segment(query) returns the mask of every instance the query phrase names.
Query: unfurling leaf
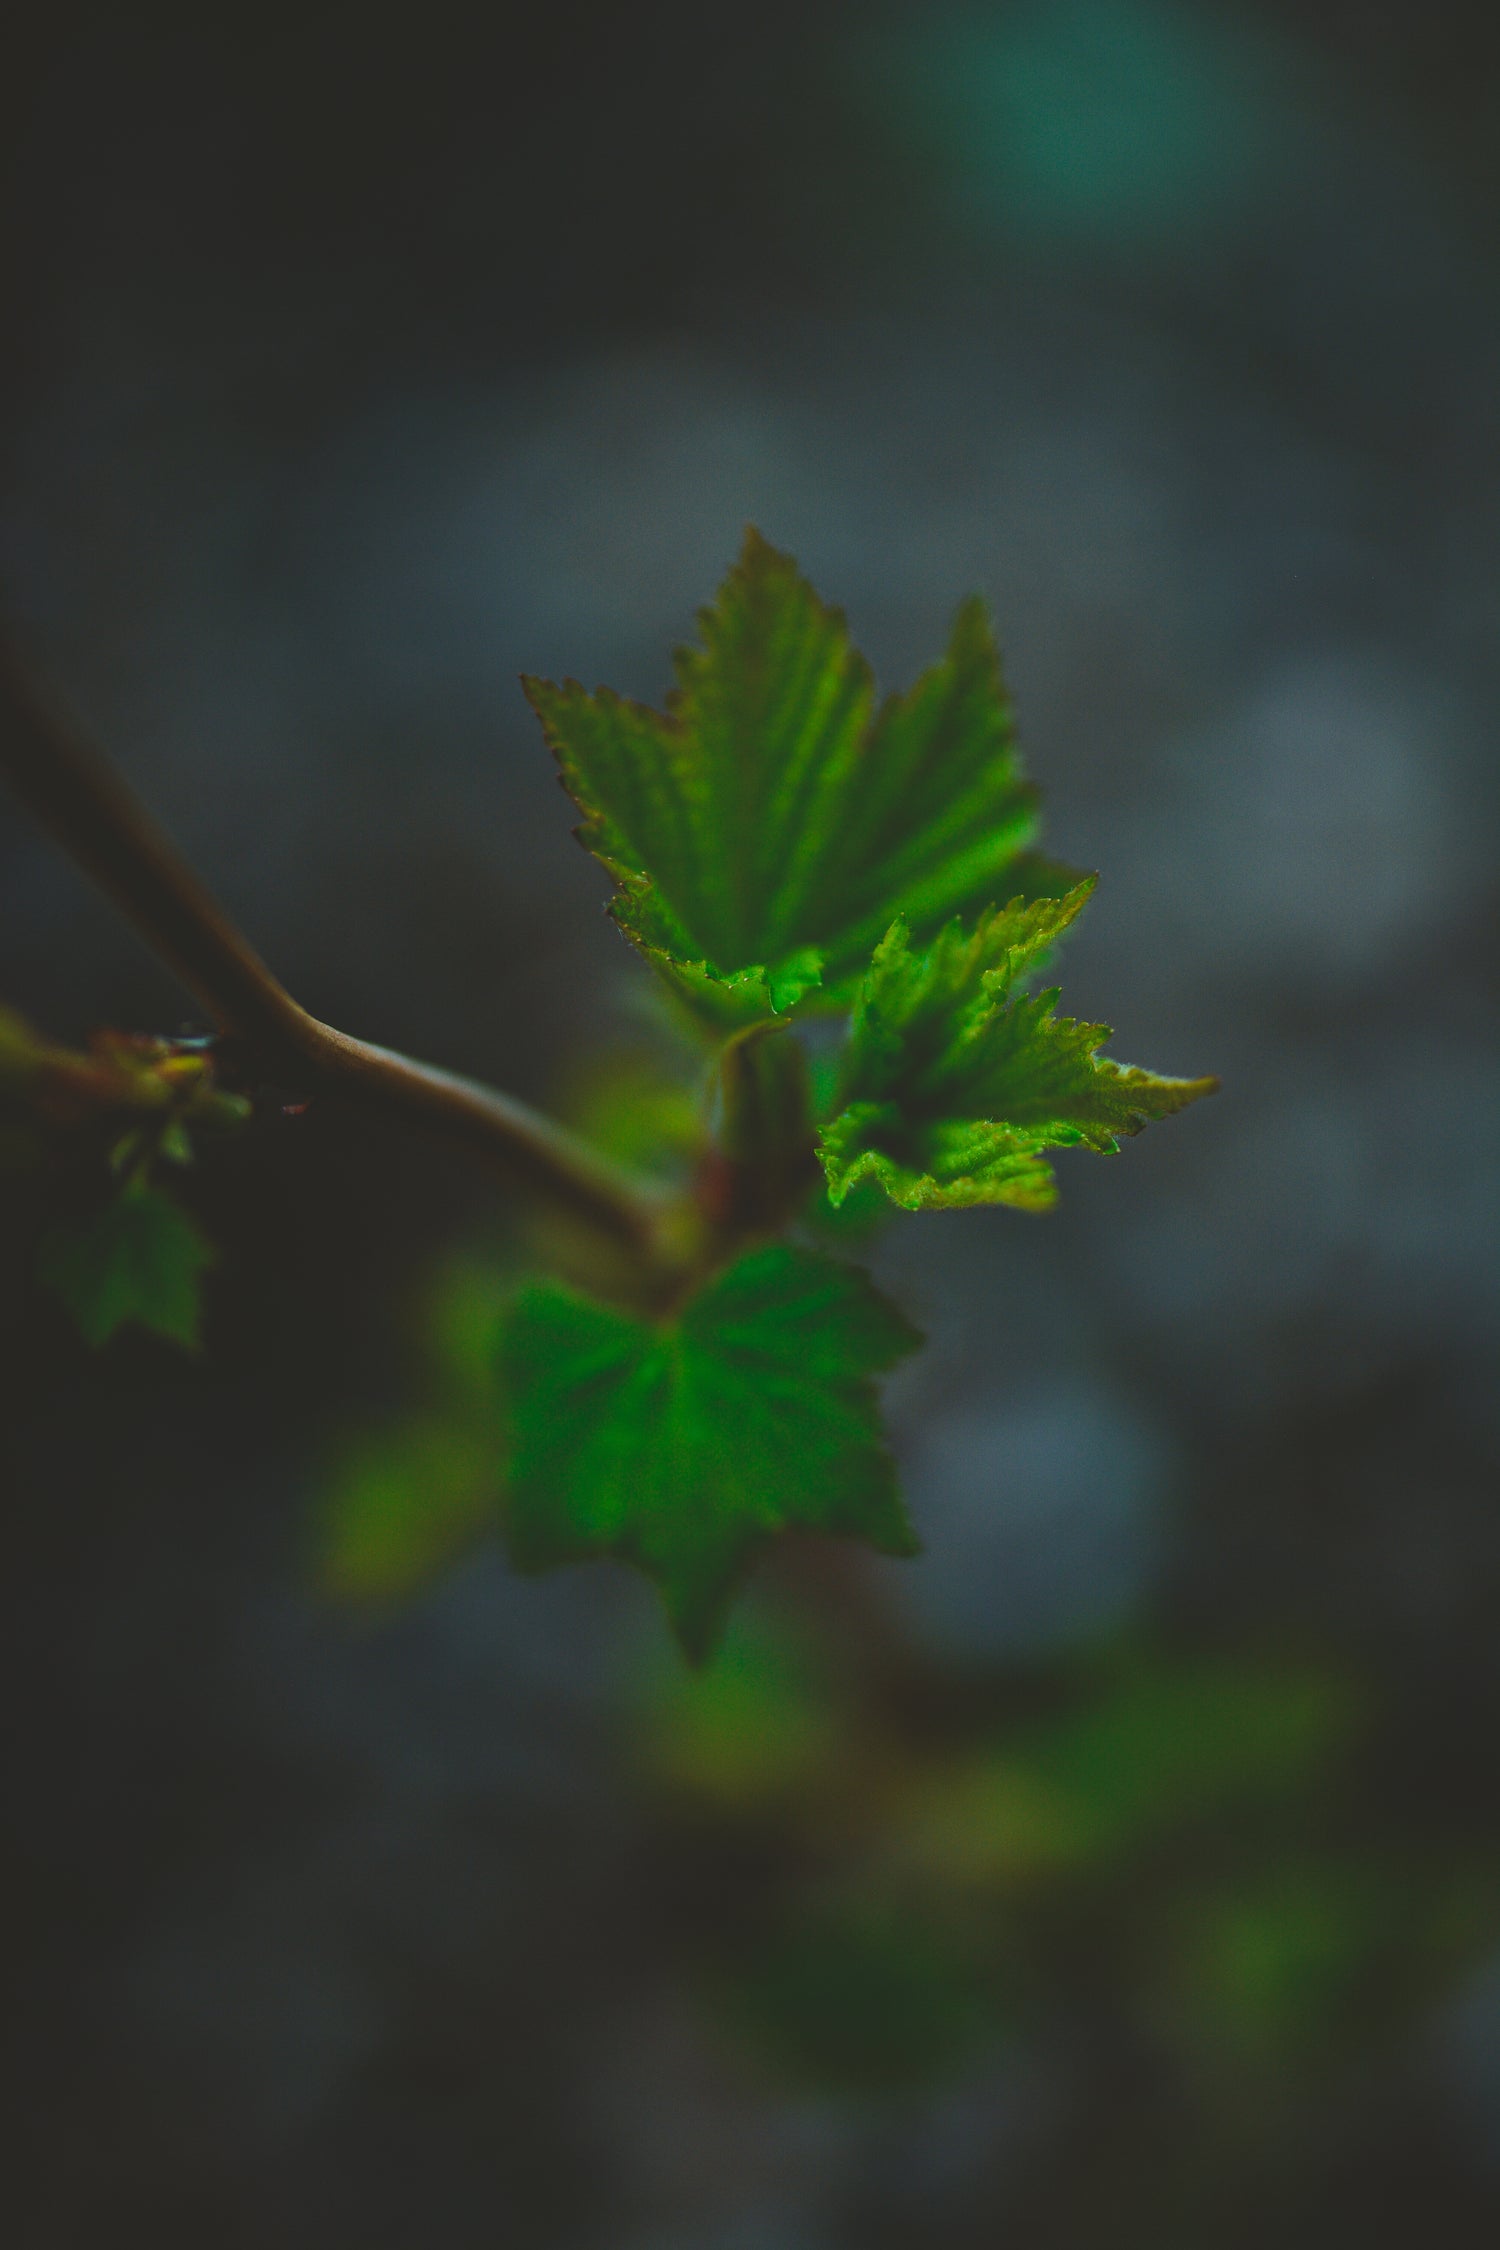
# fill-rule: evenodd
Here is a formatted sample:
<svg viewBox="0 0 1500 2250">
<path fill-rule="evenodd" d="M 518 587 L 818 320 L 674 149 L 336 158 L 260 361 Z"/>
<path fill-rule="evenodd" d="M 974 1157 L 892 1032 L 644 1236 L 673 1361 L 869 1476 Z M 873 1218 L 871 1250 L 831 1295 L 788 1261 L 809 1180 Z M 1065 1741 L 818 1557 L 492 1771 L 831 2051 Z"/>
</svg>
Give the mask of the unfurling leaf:
<svg viewBox="0 0 1500 2250">
<path fill-rule="evenodd" d="M 1058 898 L 1013 901 L 966 928 L 955 918 L 924 948 L 914 947 L 907 924 L 897 921 L 876 951 L 856 1001 L 838 1111 L 824 1131 L 820 1151 L 835 1204 L 866 1178 L 877 1181 L 894 1202 L 910 1210 L 998 1203 L 1039 1211 L 1054 1202 L 1057 1186 L 1043 1151 L 1067 1145 L 1114 1153 L 1120 1135 L 1130 1135 L 1216 1088 L 1216 1080 L 1166 1078 L 1110 1061 L 1099 1054 L 1110 1028 L 1055 1016 L 1056 988 L 1027 997 L 1022 988 L 1092 893 L 1092 878 Z"/>
<path fill-rule="evenodd" d="M 872 1377 L 915 1347 L 919 1337 L 861 1273 L 825 1257 L 785 1245 L 755 1249 L 716 1277 L 665 1323 L 643 1321 L 550 1283 L 531 1284 L 515 1299 L 500 1351 L 513 1433 L 506 1524 L 513 1559 L 527 1570 L 608 1554 L 630 1561 L 657 1581 L 676 1631 L 691 1655 L 704 1655 L 715 1639 L 735 1583 L 755 1548 L 784 1527 L 861 1536 L 888 1554 L 916 1551 L 880 1428 Z"/>
<path fill-rule="evenodd" d="M 1021 891 L 1034 896 L 1055 887 L 1063 871 L 1024 852 L 1038 826 L 1034 791 L 1022 779 L 995 644 L 981 603 L 960 608 L 947 654 L 909 690 L 876 709 L 871 671 L 852 645 L 841 613 L 824 605 L 792 561 L 752 532 L 712 607 L 700 613 L 703 646 L 678 652 L 676 685 L 664 714 L 573 683 L 525 682 L 583 823 L 577 834 L 616 878 L 615 919 L 679 994 L 701 1013 L 728 1027 L 811 1005 L 844 1006 L 872 948 L 899 912 L 921 937 L 952 913 Z"/>
<path fill-rule="evenodd" d="M 87 1344 L 102 1345 L 123 1325 L 134 1322 L 191 1350 L 199 1341 L 201 1272 L 215 1262 L 212 1247 L 173 1198 L 161 1190 L 134 1183 L 89 1215 L 62 1223 L 43 1239 L 38 1267 L 44 1284 L 63 1302 Z"/>
<path fill-rule="evenodd" d="M 212 1051 L 203 1043 L 99 1029 L 90 1035 L 87 1052 L 70 1050 L 38 1036 L 16 1012 L 0 1005 L 0 1112 L 25 1113 L 52 1133 L 86 1130 L 93 1126 L 127 1128 L 139 1134 L 138 1148 L 180 1164 L 191 1160 L 188 1127 L 226 1128 L 244 1123 L 252 1112 L 249 1100 L 217 1085 Z"/>
</svg>

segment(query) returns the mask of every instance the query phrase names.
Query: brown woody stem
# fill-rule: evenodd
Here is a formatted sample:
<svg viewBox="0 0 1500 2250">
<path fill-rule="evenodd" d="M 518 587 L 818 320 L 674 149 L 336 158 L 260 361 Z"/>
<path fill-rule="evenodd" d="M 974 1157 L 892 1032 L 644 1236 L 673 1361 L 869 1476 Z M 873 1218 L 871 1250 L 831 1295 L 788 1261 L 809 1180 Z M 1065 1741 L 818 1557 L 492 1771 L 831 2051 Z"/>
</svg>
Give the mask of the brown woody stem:
<svg viewBox="0 0 1500 2250">
<path fill-rule="evenodd" d="M 291 998 L 114 770 L 41 692 L 11 647 L 0 638 L 0 768 L 23 801 L 117 905 L 223 1032 L 241 1041 L 266 1075 L 302 1090 L 325 1092 L 395 1115 L 461 1146 L 500 1171 L 514 1187 L 546 1198 L 565 1214 L 645 1261 L 657 1263 L 663 1250 L 663 1200 L 607 1163 L 567 1131 L 506 1094 L 347 1035 L 316 1020 Z"/>
</svg>

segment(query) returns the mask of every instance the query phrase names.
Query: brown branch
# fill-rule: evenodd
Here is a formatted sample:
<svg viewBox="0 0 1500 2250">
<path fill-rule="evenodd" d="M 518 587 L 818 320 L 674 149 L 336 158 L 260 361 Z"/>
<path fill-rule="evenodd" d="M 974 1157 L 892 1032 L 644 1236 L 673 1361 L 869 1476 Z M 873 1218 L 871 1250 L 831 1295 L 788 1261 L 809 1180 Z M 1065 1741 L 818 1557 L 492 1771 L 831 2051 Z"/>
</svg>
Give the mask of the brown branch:
<svg viewBox="0 0 1500 2250">
<path fill-rule="evenodd" d="M 351 1037 L 320 1022 L 295 1003 L 106 760 L 79 735 L 35 684 L 12 648 L 0 637 L 0 767 L 26 805 L 111 898 L 221 1029 L 243 1043 L 265 1074 L 302 1090 L 327 1092 L 399 1117 L 462 1146 L 500 1171 L 513 1186 L 545 1197 L 564 1213 L 648 1262 L 657 1263 L 663 1248 L 663 1203 L 562 1128 L 506 1094 Z"/>
</svg>

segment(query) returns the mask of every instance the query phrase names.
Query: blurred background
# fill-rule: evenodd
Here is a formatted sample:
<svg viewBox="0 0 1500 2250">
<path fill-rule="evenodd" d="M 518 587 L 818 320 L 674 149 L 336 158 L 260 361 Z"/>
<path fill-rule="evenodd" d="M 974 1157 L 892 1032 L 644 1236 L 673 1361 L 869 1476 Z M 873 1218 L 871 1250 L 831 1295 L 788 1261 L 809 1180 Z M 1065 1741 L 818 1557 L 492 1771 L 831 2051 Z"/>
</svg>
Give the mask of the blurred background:
<svg viewBox="0 0 1500 2250">
<path fill-rule="evenodd" d="M 350 1604 L 319 1559 L 329 1522 L 470 1503 L 477 1349 L 511 1241 L 487 1184 L 398 1135 L 310 1115 L 261 1125 L 201 1165 L 192 1200 L 223 1251 L 200 1362 L 135 1335 L 90 1358 L 8 1253 L 0 1289 L 11 1986 L 2 2231 L 18 2250 L 916 2250 L 1492 2244 L 1500 2218 L 1500 1453 L 1495 996 L 1500 32 L 1479 0 L 972 0 L 412 6 L 61 0 L 9 13 L 0 65 L 5 185 L 0 579 L 27 642 L 301 998 L 323 1017 L 585 1116 L 611 1070 L 656 1101 L 640 988 L 515 681 L 523 667 L 652 697 L 751 519 L 841 604 L 887 686 L 908 682 L 971 587 L 992 600 L 1053 850 L 1105 876 L 1065 970 L 1070 1010 L 1114 1023 L 1124 1059 L 1224 1077 L 1223 1095 L 1105 1163 L 1064 1157 L 1061 1211 L 904 1220 L 875 1253 L 882 1281 L 932 1339 L 889 1392 L 923 1559 L 771 1564 L 710 1671 L 682 1671 L 645 1586 L 611 1567 L 522 1582 L 483 1538 L 399 1602 Z M 184 999 L 47 841 L 0 803 L 0 996 L 56 1036 L 181 1024 Z"/>
</svg>

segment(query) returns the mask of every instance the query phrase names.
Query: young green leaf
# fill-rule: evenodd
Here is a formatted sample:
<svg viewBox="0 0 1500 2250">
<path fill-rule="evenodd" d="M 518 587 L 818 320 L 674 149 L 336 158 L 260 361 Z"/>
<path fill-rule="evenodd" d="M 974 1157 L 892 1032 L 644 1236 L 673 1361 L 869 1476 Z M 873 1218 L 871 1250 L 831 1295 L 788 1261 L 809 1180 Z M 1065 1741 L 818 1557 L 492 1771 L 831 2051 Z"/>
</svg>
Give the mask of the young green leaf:
<svg viewBox="0 0 1500 2250">
<path fill-rule="evenodd" d="M 56 1227 L 42 1242 L 39 1269 L 44 1284 L 64 1303 L 86 1343 L 100 1346 L 122 1326 L 132 1321 L 191 1350 L 198 1345 L 200 1316 L 199 1274 L 215 1261 L 211 1246 L 175 1200 L 162 1190 L 133 1183 L 96 1211 Z"/>
<path fill-rule="evenodd" d="M 998 657 L 983 606 L 972 599 L 959 610 L 947 654 L 907 692 L 876 710 L 870 669 L 851 644 L 842 613 L 824 605 L 793 563 L 752 530 L 714 605 L 700 614 L 703 646 L 680 651 L 665 714 L 599 691 L 529 679 L 525 688 L 584 820 L 577 834 L 617 880 L 612 912 L 633 941 L 692 1006 L 727 1027 L 807 1004 L 844 1005 L 869 952 L 898 912 L 921 937 L 954 911 L 1055 885 L 1060 870 L 1023 853 L 1037 826 L 1035 793 L 1021 777 Z"/>
<path fill-rule="evenodd" d="M 515 1299 L 500 1348 L 513 1432 L 506 1525 L 513 1559 L 527 1570 L 613 1553 L 656 1580 L 677 1633 L 691 1656 L 705 1655 L 716 1637 L 735 1583 L 756 1546 L 786 1526 L 861 1536 L 887 1554 L 916 1550 L 880 1429 L 872 1377 L 917 1345 L 918 1336 L 861 1273 L 820 1255 L 778 1244 L 754 1250 L 711 1281 L 666 1323 L 653 1325 L 549 1283 L 531 1284 Z"/>
<path fill-rule="evenodd" d="M 1038 1211 L 1055 1201 L 1056 1184 L 1044 1150 L 1069 1144 L 1114 1153 L 1119 1140 L 1215 1089 L 1216 1080 L 1163 1078 L 1100 1056 L 1110 1028 L 1055 1016 L 1056 988 L 1029 997 L 1016 994 L 1086 903 L 1094 884 L 1089 878 L 1058 899 L 1018 900 L 984 914 L 968 930 L 955 918 L 924 948 L 914 947 L 906 924 L 898 921 L 877 949 L 856 1000 L 839 1110 L 823 1132 L 820 1150 L 832 1201 L 839 1204 L 861 1180 L 875 1179 L 896 1204 L 910 1210 L 1001 1203 Z"/>
</svg>

